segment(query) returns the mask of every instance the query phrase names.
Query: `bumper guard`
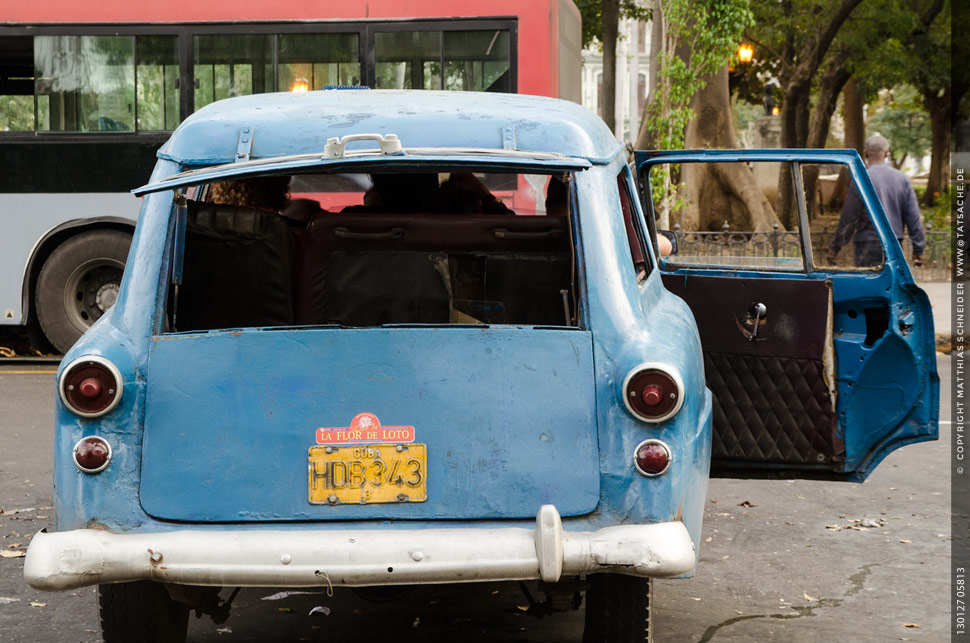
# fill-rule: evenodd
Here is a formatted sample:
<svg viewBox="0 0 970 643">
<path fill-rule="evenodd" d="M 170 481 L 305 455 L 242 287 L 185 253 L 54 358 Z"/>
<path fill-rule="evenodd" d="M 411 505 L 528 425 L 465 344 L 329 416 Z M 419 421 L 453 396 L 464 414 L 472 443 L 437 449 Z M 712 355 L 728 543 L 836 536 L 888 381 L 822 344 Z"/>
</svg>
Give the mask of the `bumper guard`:
<svg viewBox="0 0 970 643">
<path fill-rule="evenodd" d="M 553 505 L 543 505 L 538 512 L 535 530 L 521 528 L 396 530 L 253 530 L 219 531 L 199 530 L 122 534 L 90 529 L 36 534 L 29 547 L 24 568 L 25 579 L 38 590 L 67 590 L 95 584 L 147 580 L 187 585 L 317 587 L 329 584 L 355 586 L 542 579 L 554 583 L 562 577 L 609 572 L 645 577 L 674 577 L 693 571 L 696 553 L 686 527 L 680 522 L 614 526 L 591 532 L 564 532 L 559 513 Z"/>
</svg>

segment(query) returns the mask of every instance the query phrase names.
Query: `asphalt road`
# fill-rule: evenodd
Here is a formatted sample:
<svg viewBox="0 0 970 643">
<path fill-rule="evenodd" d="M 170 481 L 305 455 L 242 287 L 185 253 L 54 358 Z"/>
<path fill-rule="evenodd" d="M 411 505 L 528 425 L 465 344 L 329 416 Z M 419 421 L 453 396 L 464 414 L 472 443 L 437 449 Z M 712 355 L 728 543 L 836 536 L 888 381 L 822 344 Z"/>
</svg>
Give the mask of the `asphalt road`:
<svg viewBox="0 0 970 643">
<path fill-rule="evenodd" d="M 940 441 L 909 446 L 889 456 L 864 484 L 802 481 L 711 480 L 697 576 L 691 579 L 656 581 L 656 641 L 667 642 L 781 641 L 799 643 L 822 641 L 949 641 L 949 423 L 944 423 Z M 207 618 L 190 621 L 189 641 L 451 641 L 580 642 L 583 612 L 569 612 L 537 619 L 522 612 L 527 603 L 515 584 L 470 587 L 450 586 L 419 588 L 403 600 L 383 605 L 365 602 L 346 589 L 265 600 L 279 590 L 242 590 L 227 623 L 216 625 Z M 53 365 L 0 364 L 0 552 L 23 552 L 33 532 L 52 526 L 51 473 L 54 382 Z M 0 556 L 0 640 L 30 642 L 99 641 L 94 589 L 51 594 L 30 589 L 22 579 L 23 558 Z M 941 418 L 950 418 L 949 361 L 938 359 L 942 383 Z"/>
</svg>

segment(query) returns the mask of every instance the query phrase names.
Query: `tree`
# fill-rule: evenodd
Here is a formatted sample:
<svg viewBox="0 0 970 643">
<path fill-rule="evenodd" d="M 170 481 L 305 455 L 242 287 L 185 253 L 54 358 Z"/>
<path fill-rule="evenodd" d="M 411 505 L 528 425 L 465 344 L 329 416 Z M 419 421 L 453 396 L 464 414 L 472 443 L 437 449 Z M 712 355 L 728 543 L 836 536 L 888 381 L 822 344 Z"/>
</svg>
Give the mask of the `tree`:
<svg viewBox="0 0 970 643">
<path fill-rule="evenodd" d="M 685 0 L 657 0 L 654 7 L 655 34 L 659 32 L 663 37 L 654 37 L 652 56 L 658 61 L 658 70 L 637 143 L 637 148 L 682 149 L 686 143 L 693 147 L 737 147 L 730 111 L 726 65 L 751 17 L 746 0 L 713 0 L 702 4 Z M 704 213 L 719 212 L 731 219 L 737 227 L 752 230 L 770 229 L 776 218 L 748 169 L 740 165 L 688 165 L 679 169 L 679 182 L 674 175 L 677 171 L 655 169 L 651 174 L 651 191 L 661 216 L 660 227 L 668 227 L 670 213 L 680 212 L 689 229 L 716 229 L 724 220 L 710 221 Z M 690 199 L 684 204 L 680 198 L 686 192 Z"/>
<path fill-rule="evenodd" d="M 876 112 L 869 122 L 870 131 L 877 132 L 886 137 L 891 143 L 893 165 L 898 169 L 910 156 L 920 160 L 931 146 L 930 124 L 927 112 L 922 107 L 920 95 L 915 88 L 903 84 L 886 93 L 885 100 L 876 105 Z"/>
<path fill-rule="evenodd" d="M 937 195 L 948 192 L 950 137 L 953 114 L 952 106 L 960 102 L 969 89 L 965 72 L 954 78 L 951 68 L 951 11 L 947 0 L 946 7 L 935 21 L 922 23 L 924 28 L 910 42 L 907 48 L 908 58 L 908 68 L 915 72 L 913 81 L 922 95 L 922 101 L 930 116 L 931 144 L 931 165 L 923 200 L 924 205 L 933 206 Z"/>
<path fill-rule="evenodd" d="M 603 98 L 602 117 L 611 131 L 616 131 L 615 113 L 616 107 L 616 47 L 619 23 L 619 0 L 602 0 L 602 25 L 601 40 L 603 47 L 603 70 L 602 93 Z"/>
<path fill-rule="evenodd" d="M 739 163 L 704 163 L 700 164 L 685 164 L 682 169 L 683 180 L 692 198 L 684 217 L 692 230 L 718 230 L 726 219 L 733 230 L 770 231 L 778 221 L 774 210 L 747 166 Z M 710 147 L 719 148 L 737 148 L 737 141 L 730 110 L 727 66 L 723 66 L 708 80 L 703 88 L 694 94 L 690 105 L 696 116 L 689 121 L 686 133 L 686 144 L 688 148 Z"/>
<path fill-rule="evenodd" d="M 602 112 L 604 120 L 611 130 L 615 132 L 616 90 L 616 47 L 619 29 L 619 19 L 630 18 L 640 21 L 647 21 L 651 19 L 651 9 L 640 6 L 636 0 L 573 0 L 581 13 L 583 46 L 587 47 L 599 39 L 603 49 Z"/>
<path fill-rule="evenodd" d="M 781 143 L 783 147 L 796 148 L 808 146 L 808 141 L 813 83 L 840 30 L 862 0 L 753 0 L 752 9 L 755 15 L 755 24 L 745 32 L 745 36 L 757 45 L 760 54 L 768 54 L 777 62 L 782 95 L 781 114 Z M 779 176 L 779 216 L 787 229 L 794 225 L 794 197 L 791 175 L 783 170 Z"/>
<path fill-rule="evenodd" d="M 882 88 L 906 82 L 903 72 L 918 60 L 915 65 L 937 69 L 937 64 L 928 65 L 926 55 L 903 60 L 899 56 L 923 38 L 940 15 L 946 0 L 783 0 L 751 0 L 759 21 L 745 33 L 759 46 L 759 55 L 777 59 L 777 72 L 783 88 L 782 117 L 782 145 L 788 147 L 823 147 L 828 137 L 829 124 L 837 104 L 838 95 L 842 91 L 848 145 L 859 149 L 865 136 L 861 107 Z M 789 224 L 793 211 L 791 177 L 782 176 L 779 183 L 780 215 Z M 814 176 L 805 176 L 810 216 L 817 210 L 812 198 Z"/>
</svg>

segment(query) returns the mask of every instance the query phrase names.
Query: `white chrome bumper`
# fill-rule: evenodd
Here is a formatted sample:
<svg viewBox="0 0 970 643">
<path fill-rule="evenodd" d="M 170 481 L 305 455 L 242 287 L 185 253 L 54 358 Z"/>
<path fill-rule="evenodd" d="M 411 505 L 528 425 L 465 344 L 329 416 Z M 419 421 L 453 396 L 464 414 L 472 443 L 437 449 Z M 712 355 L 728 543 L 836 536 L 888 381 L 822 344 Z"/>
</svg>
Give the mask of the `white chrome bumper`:
<svg viewBox="0 0 970 643">
<path fill-rule="evenodd" d="M 328 584 L 354 586 L 539 579 L 554 583 L 562 577 L 609 571 L 644 577 L 669 577 L 689 573 L 695 566 L 695 551 L 687 530 L 681 522 L 608 527 L 594 532 L 565 532 L 555 506 L 544 505 L 538 512 L 535 530 L 519 528 L 477 529 L 283 531 L 279 530 L 218 531 L 196 530 L 149 533 L 118 534 L 92 529 L 36 534 L 27 553 L 23 575 L 32 587 L 42 590 L 65 590 L 96 584 L 148 579 L 176 584 L 222 586 L 322 586 Z"/>
</svg>

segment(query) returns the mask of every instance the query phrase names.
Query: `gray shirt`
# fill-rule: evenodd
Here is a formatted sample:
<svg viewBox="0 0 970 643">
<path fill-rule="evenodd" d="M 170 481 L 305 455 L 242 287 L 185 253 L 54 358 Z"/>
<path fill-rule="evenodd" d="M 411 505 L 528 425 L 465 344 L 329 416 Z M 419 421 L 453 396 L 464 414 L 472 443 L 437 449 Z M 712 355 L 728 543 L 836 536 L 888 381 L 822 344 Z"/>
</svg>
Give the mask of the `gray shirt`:
<svg viewBox="0 0 970 643">
<path fill-rule="evenodd" d="M 868 174 L 897 240 L 902 241 L 904 234 L 904 227 L 908 229 L 913 248 L 914 255 L 923 255 L 926 245 L 921 217 L 914 189 L 907 176 L 887 163 L 877 163 L 869 166 Z M 853 184 L 848 194 L 841 213 L 839 225 L 832 243 L 832 249 L 837 250 L 847 242 L 855 231 L 854 239 L 856 243 L 879 240 L 869 218 L 857 190 Z"/>
</svg>

